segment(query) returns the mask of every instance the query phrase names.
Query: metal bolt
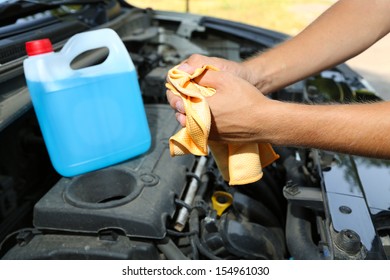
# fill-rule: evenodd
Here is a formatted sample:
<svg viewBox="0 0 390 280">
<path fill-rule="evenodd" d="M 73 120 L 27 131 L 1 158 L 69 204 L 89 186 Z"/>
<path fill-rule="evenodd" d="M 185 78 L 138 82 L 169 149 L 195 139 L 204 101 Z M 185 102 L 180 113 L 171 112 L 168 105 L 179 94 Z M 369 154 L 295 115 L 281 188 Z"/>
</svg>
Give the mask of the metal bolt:
<svg viewBox="0 0 390 280">
<path fill-rule="evenodd" d="M 344 214 L 350 214 L 352 213 L 352 209 L 349 207 L 344 205 L 339 207 L 339 211 Z"/>
<path fill-rule="evenodd" d="M 352 230 L 348 229 L 345 229 L 340 231 L 337 235 L 335 239 L 335 245 L 341 250 L 348 254 L 353 255 L 359 252 L 361 247 L 361 242 L 360 237 L 357 233 Z"/>
</svg>

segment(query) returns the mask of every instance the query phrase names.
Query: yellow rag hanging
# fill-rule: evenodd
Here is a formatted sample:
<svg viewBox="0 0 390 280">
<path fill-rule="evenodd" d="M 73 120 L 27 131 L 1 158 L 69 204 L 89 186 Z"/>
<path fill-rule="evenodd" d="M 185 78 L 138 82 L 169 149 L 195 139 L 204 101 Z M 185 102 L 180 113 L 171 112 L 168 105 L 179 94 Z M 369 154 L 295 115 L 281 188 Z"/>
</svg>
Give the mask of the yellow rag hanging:
<svg viewBox="0 0 390 280">
<path fill-rule="evenodd" d="M 274 151 L 272 147 L 269 143 L 223 143 L 215 141 L 208 141 L 211 123 L 211 113 L 206 98 L 216 93 L 214 88 L 201 86 L 193 80 L 205 71 L 210 70 L 218 71 L 218 69 L 210 65 L 199 68 L 191 75 L 175 67 L 169 70 L 168 74 L 166 87 L 171 90 L 174 94 L 181 97 L 183 101 L 186 114 L 186 126 L 170 138 L 169 143 L 171 156 L 183 155 L 191 153 L 195 155 L 208 155 L 208 146 L 209 146 L 218 167 L 224 179 L 231 185 L 239 185 L 251 183 L 261 179 L 262 175 L 262 168 L 271 163 L 279 157 Z"/>
</svg>

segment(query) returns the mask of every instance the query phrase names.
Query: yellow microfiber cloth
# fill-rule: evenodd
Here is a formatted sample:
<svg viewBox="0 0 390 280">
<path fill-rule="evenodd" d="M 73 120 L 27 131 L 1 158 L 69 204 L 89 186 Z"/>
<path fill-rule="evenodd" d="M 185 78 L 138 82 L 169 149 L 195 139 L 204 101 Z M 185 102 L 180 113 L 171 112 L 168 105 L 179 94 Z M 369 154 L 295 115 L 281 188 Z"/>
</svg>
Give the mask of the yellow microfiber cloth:
<svg viewBox="0 0 390 280">
<path fill-rule="evenodd" d="M 214 141 L 208 141 L 211 123 L 211 113 L 206 98 L 215 94 L 216 90 L 213 88 L 201 86 L 193 80 L 207 70 L 218 71 L 218 69 L 210 65 L 206 65 L 201 68 L 196 69 L 193 74 L 189 74 L 181 70 L 176 66 L 169 70 L 168 74 L 166 87 L 171 90 L 174 94 L 181 97 L 183 101 L 186 114 L 186 126 L 170 138 L 169 143 L 171 156 L 183 155 L 191 153 L 199 156 L 204 155 L 208 155 L 208 146 L 209 146 L 218 167 L 224 179 L 231 185 L 239 185 L 251 183 L 261 179 L 262 175 L 262 168 L 271 163 L 279 157 L 274 151 L 272 147 L 269 143 L 225 143 Z"/>
</svg>

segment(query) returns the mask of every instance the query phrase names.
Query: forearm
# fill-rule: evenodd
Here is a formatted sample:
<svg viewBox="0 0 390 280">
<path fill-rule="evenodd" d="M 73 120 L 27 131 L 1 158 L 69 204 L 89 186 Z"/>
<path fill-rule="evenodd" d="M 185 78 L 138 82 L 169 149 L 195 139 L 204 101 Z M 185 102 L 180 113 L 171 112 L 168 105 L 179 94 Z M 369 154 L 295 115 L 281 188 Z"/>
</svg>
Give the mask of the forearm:
<svg viewBox="0 0 390 280">
<path fill-rule="evenodd" d="M 333 105 L 308 105 L 285 103 L 273 101 L 273 105 L 267 107 L 268 111 L 265 115 L 263 110 L 258 111 L 260 115 L 255 119 L 263 119 L 262 123 L 257 124 L 257 134 L 261 141 L 268 141 L 277 145 L 302 146 L 353 154 L 373 157 L 390 158 L 390 121 L 389 115 L 390 109 L 390 102 L 384 102 L 369 104 Z M 261 139 L 264 135 L 266 139 Z"/>
<path fill-rule="evenodd" d="M 297 36 L 262 54 L 243 63 L 248 72 L 248 80 L 264 93 L 268 93 L 342 62 L 358 54 L 370 46 L 390 31 L 390 19 L 388 15 L 390 11 L 390 1 L 386 0 L 340 0 Z"/>
</svg>

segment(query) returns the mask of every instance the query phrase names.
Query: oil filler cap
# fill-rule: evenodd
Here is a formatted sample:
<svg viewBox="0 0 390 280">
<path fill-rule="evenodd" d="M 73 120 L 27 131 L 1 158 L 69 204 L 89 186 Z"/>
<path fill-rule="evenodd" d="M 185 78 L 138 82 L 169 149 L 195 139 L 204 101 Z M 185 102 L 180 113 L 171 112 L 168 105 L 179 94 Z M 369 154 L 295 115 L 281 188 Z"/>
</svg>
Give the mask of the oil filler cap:
<svg viewBox="0 0 390 280">
<path fill-rule="evenodd" d="M 221 216 L 226 209 L 231 205 L 233 201 L 233 197 L 230 193 L 221 191 L 217 191 L 212 195 L 212 199 L 211 197 L 213 207 L 216 211 L 218 216 Z"/>
</svg>

